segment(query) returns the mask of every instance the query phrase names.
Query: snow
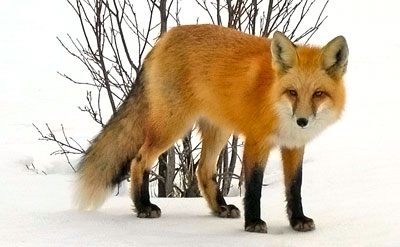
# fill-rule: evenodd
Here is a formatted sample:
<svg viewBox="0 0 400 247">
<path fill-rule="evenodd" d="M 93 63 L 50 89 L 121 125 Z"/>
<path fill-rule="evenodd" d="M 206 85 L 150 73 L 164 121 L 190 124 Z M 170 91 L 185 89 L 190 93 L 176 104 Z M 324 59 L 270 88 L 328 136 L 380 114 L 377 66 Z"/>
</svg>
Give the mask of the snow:
<svg viewBox="0 0 400 247">
<path fill-rule="evenodd" d="M 269 234 L 246 233 L 243 229 L 243 219 L 221 219 L 211 216 L 203 198 L 187 199 L 152 199 L 163 211 L 162 217 L 158 219 L 138 219 L 132 211 L 132 205 L 126 187 L 120 196 L 111 196 L 100 210 L 93 212 L 80 212 L 71 208 L 71 196 L 74 176 L 62 157 L 48 156 L 55 146 L 38 141 L 38 136 L 31 123 L 42 125 L 49 123 L 57 129 L 62 122 L 67 130 L 82 140 L 88 139 L 99 130 L 76 106 L 84 103 L 85 92 L 60 77 L 55 71 L 61 71 L 84 76 L 84 71 L 60 46 L 55 37 L 70 32 L 78 32 L 73 13 L 66 2 L 45 0 L 24 3 L 10 0 L 1 2 L 0 17 L 2 32 L 0 39 L 0 79 L 2 87 L 0 91 L 0 196 L 0 246 L 228 246 L 400 246 L 400 199 L 397 195 L 400 188 L 400 155 L 399 149 L 400 132 L 398 58 L 400 54 L 400 37 L 393 27 L 399 21 L 397 11 L 400 5 L 397 1 L 375 2 L 336 0 L 328 4 L 329 19 L 310 42 L 323 44 L 337 35 L 343 35 L 349 40 L 350 58 L 346 82 L 348 99 L 345 113 L 340 121 L 326 131 L 306 148 L 303 185 L 303 202 L 306 215 L 315 219 L 317 229 L 313 232 L 299 233 L 290 229 L 286 216 L 282 175 L 278 153 L 273 151 L 267 167 L 264 183 L 269 184 L 263 188 L 262 215 L 269 228 Z M 228 202 L 240 206 L 243 214 L 242 197 L 227 197 Z M 24 166 L 35 164 L 36 170 L 29 170 Z"/>
</svg>

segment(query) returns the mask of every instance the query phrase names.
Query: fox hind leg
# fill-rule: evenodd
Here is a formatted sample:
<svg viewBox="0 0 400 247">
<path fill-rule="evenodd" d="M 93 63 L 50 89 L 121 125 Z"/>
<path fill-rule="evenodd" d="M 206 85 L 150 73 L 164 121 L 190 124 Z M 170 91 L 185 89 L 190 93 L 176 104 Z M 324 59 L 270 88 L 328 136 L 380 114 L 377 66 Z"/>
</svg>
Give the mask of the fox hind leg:
<svg viewBox="0 0 400 247">
<path fill-rule="evenodd" d="M 138 218 L 155 218 L 160 217 L 161 211 L 159 207 L 155 205 L 150 202 L 149 185 L 149 175 L 153 164 L 157 156 L 157 152 L 150 147 L 147 140 L 139 151 L 136 157 L 132 160 L 131 165 L 131 196 L 135 206 Z"/>
<path fill-rule="evenodd" d="M 240 217 L 240 211 L 236 206 L 227 204 L 218 187 L 216 180 L 216 161 L 219 154 L 226 143 L 231 133 L 229 131 L 223 130 L 203 119 L 200 119 L 198 124 L 202 137 L 202 150 L 197 170 L 197 174 L 199 182 L 199 186 L 201 189 L 202 193 L 213 213 L 219 217 L 228 218 L 236 218 Z"/>
<path fill-rule="evenodd" d="M 159 207 L 150 202 L 149 187 L 149 175 L 152 167 L 158 156 L 172 145 L 193 124 L 192 118 L 186 114 L 177 111 L 171 114 L 163 109 L 159 108 L 157 112 L 153 112 L 149 117 L 149 120 L 145 128 L 145 139 L 144 143 L 131 163 L 131 196 L 135 206 L 138 218 L 155 218 L 160 217 L 161 211 Z"/>
</svg>

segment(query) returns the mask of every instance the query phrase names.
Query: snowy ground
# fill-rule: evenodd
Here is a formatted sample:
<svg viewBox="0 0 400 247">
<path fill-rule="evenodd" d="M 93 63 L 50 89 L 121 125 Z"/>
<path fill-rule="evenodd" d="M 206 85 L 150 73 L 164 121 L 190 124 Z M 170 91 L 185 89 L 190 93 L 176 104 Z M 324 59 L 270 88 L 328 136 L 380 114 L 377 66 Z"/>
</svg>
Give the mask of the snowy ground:
<svg viewBox="0 0 400 247">
<path fill-rule="evenodd" d="M 0 16 L 2 31 L 0 38 L 0 117 L 0 196 L 0 246 L 234 246 L 400 246 L 400 199 L 397 195 L 400 188 L 400 158 L 399 145 L 400 99 L 399 95 L 398 58 L 400 54 L 400 37 L 393 26 L 400 21 L 396 12 L 400 6 L 397 1 L 386 1 L 385 5 L 378 2 L 353 1 L 337 0 L 329 4 L 329 17 L 323 29 L 313 38 L 313 42 L 323 44 L 340 33 L 348 39 L 350 50 L 350 59 L 347 77 L 348 103 L 342 120 L 327 131 L 307 147 L 304 168 L 303 200 L 306 214 L 314 218 L 317 228 L 314 232 L 298 233 L 291 230 L 286 219 L 282 177 L 279 158 L 274 152 L 268 165 L 264 182 L 271 184 L 263 189 L 262 214 L 269 227 L 268 235 L 243 232 L 243 219 L 220 219 L 211 216 L 203 199 L 154 199 L 164 212 L 160 219 L 139 219 L 132 213 L 131 202 L 126 193 L 118 197 L 111 197 L 98 212 L 79 212 L 71 209 L 70 201 L 73 176 L 62 158 L 47 156 L 55 148 L 38 141 L 32 122 L 40 124 L 47 122 L 55 126 L 63 123 L 68 130 L 87 139 L 87 131 L 93 135 L 97 131 L 75 107 L 81 103 L 86 93 L 57 75 L 56 71 L 66 69 L 77 73 L 81 70 L 57 43 L 55 36 L 76 30 L 77 24 L 70 21 L 73 15 L 64 1 L 28 1 L 24 3 L 9 0 L 1 3 Z M 49 175 L 38 174 L 25 168 L 25 164 L 32 164 Z M 242 197 L 233 197 L 226 200 L 242 208 Z"/>
</svg>

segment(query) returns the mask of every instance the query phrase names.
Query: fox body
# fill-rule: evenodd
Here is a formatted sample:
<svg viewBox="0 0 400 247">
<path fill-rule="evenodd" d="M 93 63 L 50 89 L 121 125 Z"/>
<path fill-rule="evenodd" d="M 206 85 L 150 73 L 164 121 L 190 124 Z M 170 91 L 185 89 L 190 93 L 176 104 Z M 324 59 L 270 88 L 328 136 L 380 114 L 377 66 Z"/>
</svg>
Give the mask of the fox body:
<svg viewBox="0 0 400 247">
<path fill-rule="evenodd" d="M 244 200 L 245 216 L 245 231 L 267 232 L 266 224 L 260 217 L 260 200 L 264 168 L 271 148 L 277 146 L 281 149 L 286 189 L 288 215 L 291 226 L 298 231 L 314 230 L 314 221 L 303 214 L 301 198 L 302 162 L 305 144 L 340 117 L 345 101 L 343 78 L 347 66 L 348 48 L 344 38 L 340 35 L 323 47 L 297 46 L 290 42 L 283 34 L 276 32 L 272 39 L 261 38 L 223 27 L 211 25 L 178 26 L 163 35 L 147 56 L 140 74 L 129 96 L 95 140 L 81 160 L 76 198 L 79 207 L 83 209 L 94 209 L 100 206 L 114 186 L 130 171 L 132 198 L 139 217 L 150 218 L 161 216 L 160 208 L 150 202 L 148 187 L 150 170 L 158 156 L 168 148 L 196 123 L 202 134 L 202 150 L 197 172 L 200 188 L 213 213 L 221 217 L 240 217 L 239 208 L 226 203 L 215 182 L 216 162 L 219 153 L 232 133 L 241 134 L 245 139 L 243 161 L 246 191 Z"/>
</svg>

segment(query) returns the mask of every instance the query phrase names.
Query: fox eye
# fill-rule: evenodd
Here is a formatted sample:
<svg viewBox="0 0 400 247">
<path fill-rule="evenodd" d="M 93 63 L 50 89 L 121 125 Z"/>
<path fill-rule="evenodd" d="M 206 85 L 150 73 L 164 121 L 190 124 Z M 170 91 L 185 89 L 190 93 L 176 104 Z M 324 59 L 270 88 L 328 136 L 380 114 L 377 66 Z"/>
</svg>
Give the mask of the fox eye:
<svg viewBox="0 0 400 247">
<path fill-rule="evenodd" d="M 320 97 L 325 93 L 321 91 L 316 91 L 315 93 L 314 91 L 313 97 Z"/>
<path fill-rule="evenodd" d="M 288 90 L 289 94 L 292 96 L 297 96 L 297 92 L 294 90 Z"/>
</svg>

